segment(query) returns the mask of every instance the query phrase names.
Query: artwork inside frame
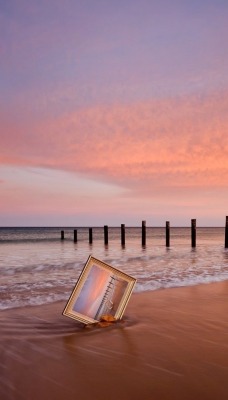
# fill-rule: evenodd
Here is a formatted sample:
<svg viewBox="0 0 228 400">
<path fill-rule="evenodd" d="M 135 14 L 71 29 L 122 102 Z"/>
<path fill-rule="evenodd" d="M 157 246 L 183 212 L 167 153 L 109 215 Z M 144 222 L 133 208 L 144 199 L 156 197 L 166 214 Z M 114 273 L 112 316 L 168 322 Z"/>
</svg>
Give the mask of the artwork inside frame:
<svg viewBox="0 0 228 400">
<path fill-rule="evenodd" d="M 67 316 L 86 324 L 96 323 L 105 315 L 110 315 L 116 320 L 121 319 L 126 307 L 136 282 L 136 279 L 109 265 L 91 256 L 90 255 L 81 273 L 69 299 L 63 311 L 63 315 Z"/>
</svg>

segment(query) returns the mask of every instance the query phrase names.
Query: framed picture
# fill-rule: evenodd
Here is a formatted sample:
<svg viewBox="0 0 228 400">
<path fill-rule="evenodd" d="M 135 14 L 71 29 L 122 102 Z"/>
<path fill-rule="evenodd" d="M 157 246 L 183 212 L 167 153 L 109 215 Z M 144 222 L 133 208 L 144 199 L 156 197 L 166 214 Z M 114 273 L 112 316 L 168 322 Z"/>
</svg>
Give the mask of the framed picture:
<svg viewBox="0 0 228 400">
<path fill-rule="evenodd" d="M 106 315 L 110 315 L 116 319 L 121 319 L 128 302 L 136 281 L 136 279 L 101 261 L 91 256 L 90 255 L 74 288 L 70 297 L 64 309 L 63 314 L 64 315 L 79 321 L 85 324 L 95 323 L 101 320 L 102 316 Z"/>
</svg>

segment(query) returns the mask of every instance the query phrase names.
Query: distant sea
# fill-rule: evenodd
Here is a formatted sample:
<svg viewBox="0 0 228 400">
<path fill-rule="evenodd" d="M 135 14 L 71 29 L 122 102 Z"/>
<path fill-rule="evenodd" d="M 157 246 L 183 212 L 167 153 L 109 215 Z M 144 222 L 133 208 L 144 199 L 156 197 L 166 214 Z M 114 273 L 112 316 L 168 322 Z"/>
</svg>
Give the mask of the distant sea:
<svg viewBox="0 0 228 400">
<path fill-rule="evenodd" d="M 73 237 L 73 228 L 0 228 L 0 309 L 14 308 L 20 306 L 44 304 L 61 300 L 67 300 L 89 255 L 93 256 L 137 278 L 135 292 L 161 289 L 171 287 L 187 286 L 228 280 L 228 250 L 224 248 L 224 228 L 197 228 L 196 248 L 191 248 L 191 228 L 170 228 L 170 248 L 165 247 L 165 228 L 147 228 L 147 240 L 145 249 L 141 245 L 141 228 L 126 228 L 126 243 L 124 249 L 121 245 L 120 236 L 120 228 L 109 228 L 109 244 L 105 247 L 103 228 L 93 228 L 93 245 L 89 244 L 88 228 L 77 228 L 78 241 L 74 244 Z M 60 231 L 65 230 L 65 241 L 60 240 Z"/>
</svg>

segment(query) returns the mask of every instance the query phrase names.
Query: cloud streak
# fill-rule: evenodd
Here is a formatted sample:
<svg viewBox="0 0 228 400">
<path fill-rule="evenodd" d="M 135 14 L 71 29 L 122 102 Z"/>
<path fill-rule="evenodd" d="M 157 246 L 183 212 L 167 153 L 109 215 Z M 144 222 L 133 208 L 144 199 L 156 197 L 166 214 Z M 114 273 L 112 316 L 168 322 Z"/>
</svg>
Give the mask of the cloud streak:
<svg viewBox="0 0 228 400">
<path fill-rule="evenodd" d="M 14 123 L 6 120 L 3 124 L 3 133 L 0 138 L 1 152 L 1 164 L 10 164 L 60 169 L 82 173 L 88 176 L 132 188 L 136 185 L 143 191 L 143 184 L 147 188 L 149 182 L 157 186 L 223 186 L 227 184 L 228 154 L 228 139 L 227 135 L 228 121 L 226 110 L 228 99 L 228 93 L 224 92 L 212 93 L 199 97 L 192 96 L 137 103 L 137 104 L 92 107 L 66 114 L 54 120 L 47 120 L 40 122 Z"/>
<path fill-rule="evenodd" d="M 39 215 L 60 215 L 83 215 L 82 222 L 86 215 L 101 215 L 106 209 L 106 215 L 129 215 L 130 221 L 141 205 L 143 210 L 150 212 L 152 203 L 157 215 L 163 213 L 168 199 L 176 214 L 195 206 L 203 216 L 205 203 L 211 209 L 219 204 L 221 210 L 226 210 L 228 161 L 227 113 L 228 99 L 228 79 L 227 26 L 228 5 L 222 0 L 175 1 L 122 0 L 121 5 L 111 2 L 89 0 L 85 2 L 69 0 L 32 1 L 23 0 L 1 2 L 0 9 L 0 68 L 1 72 L 0 109 L 0 158 L 1 208 L 3 221 L 12 221 L 14 212 L 22 222 L 22 214 Z"/>
</svg>

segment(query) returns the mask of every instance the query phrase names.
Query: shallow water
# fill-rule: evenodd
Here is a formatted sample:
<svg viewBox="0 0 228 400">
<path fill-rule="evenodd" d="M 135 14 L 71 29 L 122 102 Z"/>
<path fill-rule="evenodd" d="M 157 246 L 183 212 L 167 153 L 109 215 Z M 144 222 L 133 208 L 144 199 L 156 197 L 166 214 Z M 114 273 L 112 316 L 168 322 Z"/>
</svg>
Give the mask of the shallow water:
<svg viewBox="0 0 228 400">
<path fill-rule="evenodd" d="M 109 245 L 105 247 L 103 228 L 93 228 L 93 245 L 88 244 L 88 228 L 78 228 L 78 243 L 73 242 L 73 228 L 4 228 L 0 228 L 0 309 L 12 308 L 20 306 L 41 304 L 68 299 L 72 289 L 87 259 L 90 254 L 99 259 L 137 278 L 136 292 L 162 288 L 195 285 L 202 283 L 216 282 L 228 279 L 228 250 L 224 248 L 224 228 L 197 228 L 197 248 L 191 249 L 191 228 L 171 228 L 170 248 L 165 247 L 165 228 L 147 228 L 147 238 L 146 247 L 141 246 L 141 228 L 126 228 L 126 245 L 122 248 L 120 240 L 120 228 L 109 228 Z M 60 233 L 61 229 L 65 230 L 65 241 L 60 241 Z"/>
</svg>

